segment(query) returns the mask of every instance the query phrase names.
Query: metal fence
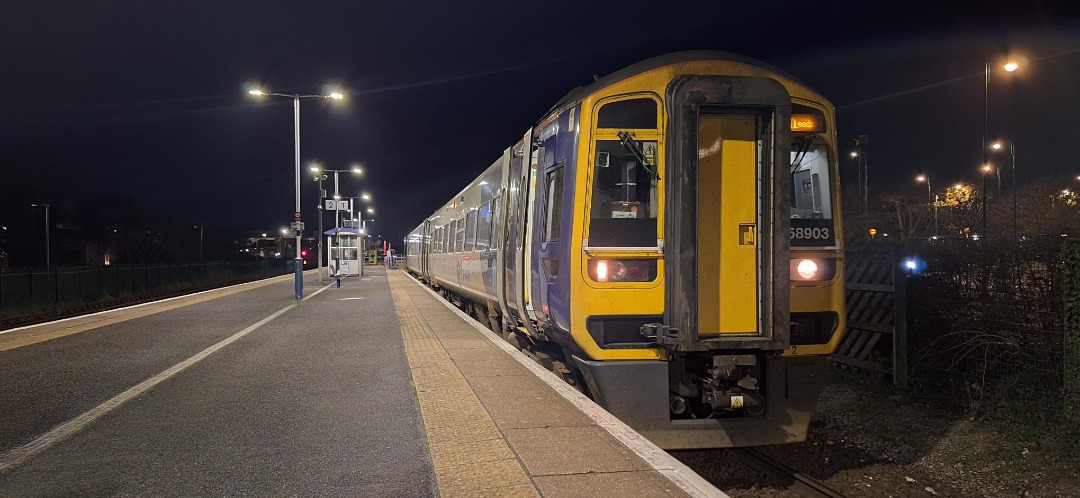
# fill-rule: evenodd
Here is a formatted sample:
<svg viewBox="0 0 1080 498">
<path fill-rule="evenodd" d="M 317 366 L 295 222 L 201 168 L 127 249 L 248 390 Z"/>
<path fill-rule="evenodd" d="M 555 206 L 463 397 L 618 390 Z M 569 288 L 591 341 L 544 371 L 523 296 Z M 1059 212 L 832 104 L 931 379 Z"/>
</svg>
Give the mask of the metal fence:
<svg viewBox="0 0 1080 498">
<path fill-rule="evenodd" d="M 288 273 L 291 260 L 271 259 L 251 262 L 225 262 L 221 261 L 181 264 L 127 265 L 10 270 L 0 271 L 0 317 L 7 318 L 53 311 L 121 299 L 223 283 L 254 280 Z"/>
<path fill-rule="evenodd" d="M 939 241 L 916 248 L 914 252 L 925 261 L 925 271 L 908 278 L 909 298 L 911 373 L 926 388 L 968 409 L 1006 419 L 1057 418 L 1063 412 L 1064 329 L 1062 240 L 1058 237 L 1041 239 L 981 241 L 961 240 Z"/>
<path fill-rule="evenodd" d="M 875 364 L 884 366 L 877 370 L 892 373 L 897 379 L 906 374 L 913 392 L 965 410 L 998 418 L 1026 421 L 1035 418 L 1054 421 L 1063 415 L 1068 365 L 1080 361 L 1078 351 L 1065 351 L 1067 342 L 1063 291 L 1066 274 L 1080 275 L 1076 268 L 1066 268 L 1065 243 L 1060 237 L 1018 240 L 982 240 L 960 239 L 925 241 L 903 245 L 849 246 L 848 264 L 858 266 L 848 270 L 849 334 L 834 361 L 839 364 L 854 352 L 870 352 L 863 370 L 872 371 Z M 893 336 L 894 341 L 867 342 L 881 334 L 906 333 L 906 338 Z M 858 278 L 878 274 L 870 288 Z M 888 299 L 888 284 L 895 283 L 896 299 Z M 894 322 L 858 318 L 894 316 Z"/>
</svg>

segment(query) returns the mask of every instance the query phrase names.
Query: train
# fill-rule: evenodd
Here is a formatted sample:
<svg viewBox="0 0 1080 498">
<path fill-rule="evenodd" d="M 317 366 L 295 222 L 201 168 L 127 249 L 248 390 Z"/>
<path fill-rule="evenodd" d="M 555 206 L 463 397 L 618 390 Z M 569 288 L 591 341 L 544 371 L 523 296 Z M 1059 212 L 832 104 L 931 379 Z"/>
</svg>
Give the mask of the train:
<svg viewBox="0 0 1080 498">
<path fill-rule="evenodd" d="M 829 369 L 828 357 L 838 346 L 845 331 L 842 236 L 834 107 L 827 99 L 790 75 L 756 60 L 725 52 L 691 51 L 652 57 L 570 91 L 478 176 L 413 229 L 405 239 L 405 269 L 663 449 L 725 448 L 803 442 Z"/>
</svg>

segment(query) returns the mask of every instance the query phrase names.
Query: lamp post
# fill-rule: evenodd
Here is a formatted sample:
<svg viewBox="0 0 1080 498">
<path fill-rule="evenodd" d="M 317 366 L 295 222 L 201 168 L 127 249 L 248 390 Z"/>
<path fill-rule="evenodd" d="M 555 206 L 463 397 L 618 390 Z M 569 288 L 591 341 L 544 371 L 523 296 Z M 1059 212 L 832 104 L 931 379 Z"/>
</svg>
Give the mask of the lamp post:
<svg viewBox="0 0 1080 498">
<path fill-rule="evenodd" d="M 1012 190 L 1013 212 L 1013 234 L 1014 240 L 1017 236 L 1017 229 L 1018 225 L 1017 220 L 1017 213 L 1018 209 L 1017 200 L 1017 191 L 1015 161 L 1015 145 L 1011 139 L 1007 140 L 1011 161 Z M 1000 140 L 992 144 L 992 149 L 999 152 L 1004 146 Z"/>
<path fill-rule="evenodd" d="M 46 263 L 46 270 L 50 268 L 50 228 L 49 216 L 50 204 L 36 204 L 32 203 L 31 207 L 43 207 L 45 210 L 45 241 Z"/>
<path fill-rule="evenodd" d="M 300 179 L 301 175 L 300 164 L 300 100 L 306 98 L 318 98 L 339 100 L 343 99 L 343 94 L 335 92 L 325 95 L 318 95 L 284 94 L 264 91 L 259 89 L 251 89 L 248 93 L 254 96 L 263 96 L 284 97 L 293 99 L 294 117 L 295 169 L 295 203 L 296 223 L 300 222 L 301 205 L 300 200 Z M 299 249 L 301 243 L 302 231 L 297 223 L 294 227 L 296 239 L 296 253 L 294 261 L 295 269 L 295 280 L 294 284 L 295 298 L 298 302 L 302 299 L 303 283 L 302 267 L 303 263 Z"/>
<path fill-rule="evenodd" d="M 318 184 L 318 197 L 317 206 L 318 218 L 317 247 L 317 267 L 320 282 L 324 281 L 323 272 L 323 235 L 324 230 L 323 225 L 323 201 L 326 197 L 326 193 L 322 186 L 322 182 L 327 179 L 327 175 L 321 173 L 318 166 L 313 166 L 309 169 L 315 174 L 314 179 Z"/>
<path fill-rule="evenodd" d="M 928 202 L 933 202 L 934 212 L 934 224 L 933 237 L 937 237 L 938 227 L 938 208 L 936 196 L 931 197 L 931 187 L 929 175 L 919 175 L 914 179 L 918 182 L 925 182 L 927 186 Z"/>
<path fill-rule="evenodd" d="M 199 262 L 202 263 L 203 261 L 203 240 L 204 226 L 196 225 L 192 227 L 199 230 L 200 237 L 199 238 Z"/>
<path fill-rule="evenodd" d="M 984 126 L 982 146 L 983 156 L 982 160 L 983 164 L 987 164 L 987 147 L 988 125 L 988 104 L 989 98 L 990 68 L 990 61 L 986 61 L 984 68 Z M 1019 69 L 1019 64 L 1010 60 L 1002 66 L 1005 71 L 1011 73 Z M 1000 177 L 999 179 L 999 191 L 1000 189 Z M 996 149 L 999 147 L 993 147 Z"/>
<path fill-rule="evenodd" d="M 321 173 L 331 172 L 334 176 L 334 193 L 333 197 L 335 200 L 334 206 L 335 216 L 335 246 L 338 246 L 338 233 L 340 229 L 340 208 L 338 203 L 342 198 L 340 195 L 340 180 L 339 173 L 352 173 L 358 175 L 363 175 L 363 168 L 359 165 L 354 165 L 349 170 L 333 169 L 324 169 L 318 165 L 314 165 L 309 168 L 311 172 L 316 173 L 315 180 L 319 182 L 320 197 L 319 214 L 319 262 L 320 280 L 322 273 L 322 244 L 323 230 L 322 221 L 323 198 L 322 181 L 327 179 L 326 175 Z M 338 272 L 340 269 L 340 248 L 339 251 L 339 257 L 335 258 L 335 263 Z"/>
<path fill-rule="evenodd" d="M 982 213 L 983 237 L 986 237 L 988 232 L 987 225 L 987 197 L 986 178 L 991 170 L 990 164 L 984 164 L 982 168 L 982 191 L 981 195 Z"/>
</svg>

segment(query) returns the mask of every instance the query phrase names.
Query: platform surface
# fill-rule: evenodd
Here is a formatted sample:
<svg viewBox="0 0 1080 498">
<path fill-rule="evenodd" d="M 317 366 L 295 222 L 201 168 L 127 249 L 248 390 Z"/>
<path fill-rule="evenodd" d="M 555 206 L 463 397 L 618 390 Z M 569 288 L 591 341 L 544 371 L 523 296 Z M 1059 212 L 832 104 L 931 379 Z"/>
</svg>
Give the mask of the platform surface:
<svg viewBox="0 0 1080 498">
<path fill-rule="evenodd" d="M 314 271 L 306 274 L 304 302 L 294 302 L 291 275 L 154 303 L 0 333 L 0 481 L 0 496 L 108 495 L 112 496 L 299 495 L 358 496 L 724 496 L 721 492 L 403 272 L 367 266 L 364 277 L 343 278 L 341 287 L 318 281 Z"/>
</svg>

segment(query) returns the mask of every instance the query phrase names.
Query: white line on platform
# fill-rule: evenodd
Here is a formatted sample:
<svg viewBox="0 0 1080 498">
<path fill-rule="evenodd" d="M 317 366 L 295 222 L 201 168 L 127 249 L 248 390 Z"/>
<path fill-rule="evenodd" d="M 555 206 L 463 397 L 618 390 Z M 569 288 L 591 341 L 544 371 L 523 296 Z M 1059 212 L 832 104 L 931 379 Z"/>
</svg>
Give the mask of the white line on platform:
<svg viewBox="0 0 1080 498">
<path fill-rule="evenodd" d="M 342 301 L 351 300 L 359 300 L 366 299 L 363 297 L 346 297 L 348 298 L 344 298 L 338 299 Z"/>
<path fill-rule="evenodd" d="M 298 305 L 297 303 L 292 303 L 263 319 L 235 334 L 211 346 L 151 378 L 144 381 L 88 411 L 68 421 L 61 424 L 30 442 L 3 455 L 0 459 L 0 473 L 7 471 L 60 441 L 76 433 L 97 419 L 180 372 L 204 359 L 212 354 L 252 332 Z M 331 286 L 327 285 L 304 298 L 305 301 L 317 295 Z"/>
</svg>

